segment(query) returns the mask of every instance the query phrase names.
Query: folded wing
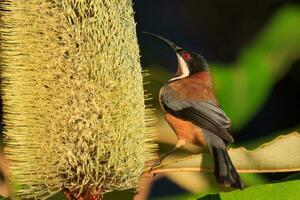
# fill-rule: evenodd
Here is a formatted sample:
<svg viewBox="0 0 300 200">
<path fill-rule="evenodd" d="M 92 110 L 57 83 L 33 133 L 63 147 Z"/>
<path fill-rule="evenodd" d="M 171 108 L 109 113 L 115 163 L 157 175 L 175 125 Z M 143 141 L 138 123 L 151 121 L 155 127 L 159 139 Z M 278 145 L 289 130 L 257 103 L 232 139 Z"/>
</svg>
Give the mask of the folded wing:
<svg viewBox="0 0 300 200">
<path fill-rule="evenodd" d="M 190 121 L 201 128 L 209 131 L 215 134 L 224 140 L 228 142 L 234 142 L 234 138 L 230 135 L 231 121 L 227 116 L 223 110 L 214 102 L 210 100 L 200 100 L 186 99 L 182 97 L 181 92 L 177 90 L 173 90 L 172 88 L 168 88 L 162 92 L 160 98 L 162 105 L 166 111 L 179 118 L 185 120 Z"/>
</svg>

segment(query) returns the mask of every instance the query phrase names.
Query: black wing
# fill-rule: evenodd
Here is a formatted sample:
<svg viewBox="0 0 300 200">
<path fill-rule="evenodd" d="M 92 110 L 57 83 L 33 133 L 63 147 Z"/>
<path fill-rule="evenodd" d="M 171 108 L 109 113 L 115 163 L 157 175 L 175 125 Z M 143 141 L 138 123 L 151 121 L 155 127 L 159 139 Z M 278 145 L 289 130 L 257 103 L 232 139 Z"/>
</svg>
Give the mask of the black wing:
<svg viewBox="0 0 300 200">
<path fill-rule="evenodd" d="M 179 119 L 187 120 L 192 122 L 201 128 L 212 132 L 223 139 L 228 142 L 234 142 L 234 138 L 230 135 L 231 121 L 220 107 L 212 101 L 208 100 L 199 101 L 186 99 L 183 99 L 179 92 L 169 89 L 171 90 L 166 90 L 160 95 L 162 106 L 163 104 L 164 109 L 176 117 L 181 118 Z"/>
</svg>

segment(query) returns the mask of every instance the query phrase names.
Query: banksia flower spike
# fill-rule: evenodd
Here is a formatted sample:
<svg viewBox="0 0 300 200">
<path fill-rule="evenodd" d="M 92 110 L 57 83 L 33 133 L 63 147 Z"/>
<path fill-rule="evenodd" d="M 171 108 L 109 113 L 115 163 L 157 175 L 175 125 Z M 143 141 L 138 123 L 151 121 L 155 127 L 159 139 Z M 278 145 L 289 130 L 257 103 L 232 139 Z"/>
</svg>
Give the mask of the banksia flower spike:
<svg viewBox="0 0 300 200">
<path fill-rule="evenodd" d="M 65 188 L 68 194 L 84 199 L 97 199 L 101 194 L 114 190 L 121 190 L 136 187 L 147 162 L 154 158 L 156 146 L 149 125 L 152 121 L 149 110 L 145 109 L 142 76 L 131 0 L 3 0 L 1 4 L 1 23 L 0 27 L 1 41 L 1 90 L 3 102 L 3 119 L 6 148 L 5 152 L 11 163 L 12 181 L 19 188 L 15 193 L 16 198 L 27 199 L 31 198 L 44 199 Z"/>
</svg>

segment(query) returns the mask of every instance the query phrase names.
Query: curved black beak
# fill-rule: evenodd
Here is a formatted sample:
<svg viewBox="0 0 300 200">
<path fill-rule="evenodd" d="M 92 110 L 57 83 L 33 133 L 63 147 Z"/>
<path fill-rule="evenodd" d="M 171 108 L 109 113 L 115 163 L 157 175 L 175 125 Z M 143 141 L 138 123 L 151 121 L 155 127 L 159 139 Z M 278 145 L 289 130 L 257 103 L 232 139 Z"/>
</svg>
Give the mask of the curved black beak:
<svg viewBox="0 0 300 200">
<path fill-rule="evenodd" d="M 169 45 L 176 53 L 180 50 L 182 50 L 182 48 L 176 45 L 172 42 L 156 34 L 148 32 L 141 32 L 144 34 L 150 35 L 159 39 L 163 41 Z"/>
</svg>

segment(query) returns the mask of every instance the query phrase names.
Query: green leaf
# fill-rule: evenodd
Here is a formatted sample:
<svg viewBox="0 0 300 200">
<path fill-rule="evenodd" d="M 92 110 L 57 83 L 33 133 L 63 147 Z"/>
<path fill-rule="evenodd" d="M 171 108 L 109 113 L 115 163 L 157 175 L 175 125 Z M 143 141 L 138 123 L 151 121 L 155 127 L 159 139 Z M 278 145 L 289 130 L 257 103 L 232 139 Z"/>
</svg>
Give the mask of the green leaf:
<svg viewBox="0 0 300 200">
<path fill-rule="evenodd" d="M 295 181 L 291 181 L 285 182 L 272 184 L 258 185 L 252 186 L 243 190 L 237 190 L 230 192 L 223 192 L 218 195 L 210 195 L 200 198 L 197 199 L 201 200 L 209 200 L 207 199 L 216 200 L 237 200 L 235 199 L 244 200 L 270 200 L 268 199 L 277 200 L 281 200 L 286 199 L 290 200 L 299 199 L 300 189 L 300 180 L 293 180 Z"/>
<path fill-rule="evenodd" d="M 211 194 L 205 195 L 201 194 L 187 194 L 178 196 L 174 196 L 165 198 L 160 198 L 160 200 L 169 200 L 173 199 L 180 200 L 233 200 L 288 200 L 298 200 L 300 193 L 300 180 L 295 180 L 291 181 L 270 184 L 256 185 L 248 187 L 243 190 L 236 190 L 228 192 L 222 192 L 218 194 Z"/>
<path fill-rule="evenodd" d="M 234 128 L 241 128 L 259 110 L 269 95 L 269 91 L 276 81 L 282 77 L 288 70 L 291 65 L 300 57 L 300 26 L 295 25 L 300 23 L 300 6 L 291 5 L 282 8 L 274 15 L 270 21 L 248 46 L 241 50 L 239 58 L 229 66 L 224 66 L 224 64 L 211 64 L 213 73 L 214 87 L 218 98 L 222 106 L 232 120 Z"/>
<path fill-rule="evenodd" d="M 249 151 L 242 147 L 233 149 L 229 149 L 228 152 L 238 172 L 243 173 L 255 173 L 278 172 L 283 172 L 300 171 L 300 158 L 299 154 L 300 150 L 300 135 L 298 132 L 294 132 L 287 135 L 280 136 L 274 140 L 268 143 L 264 144 L 255 150 Z M 213 165 L 209 153 L 202 153 L 202 154 L 190 156 L 182 159 L 174 159 L 167 163 L 161 165 L 155 168 L 151 173 L 158 173 L 176 171 L 212 171 Z"/>
</svg>

